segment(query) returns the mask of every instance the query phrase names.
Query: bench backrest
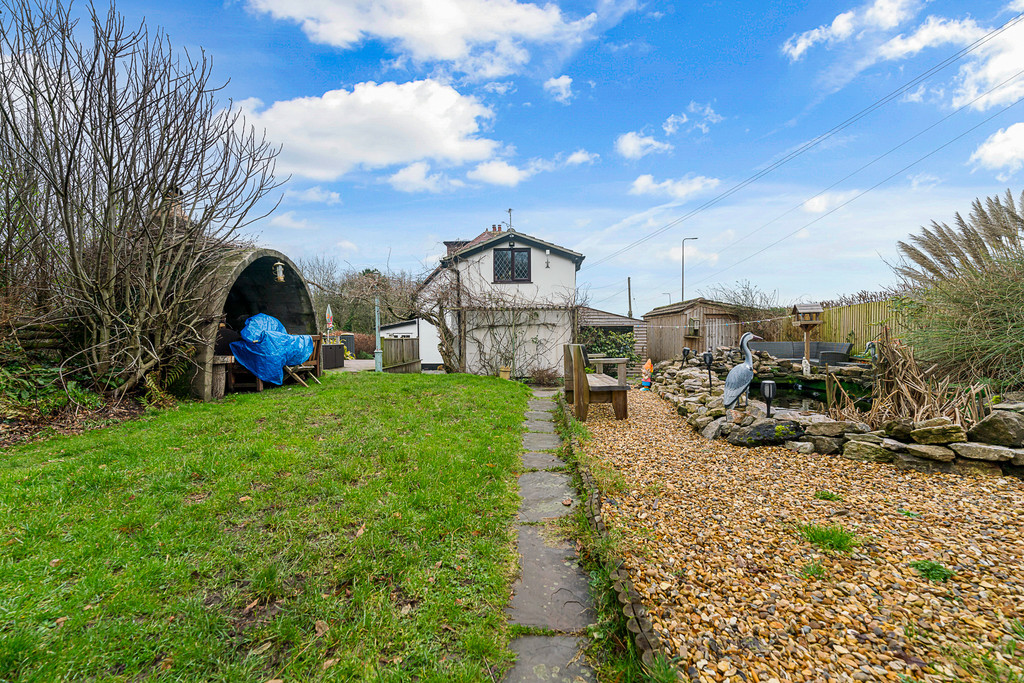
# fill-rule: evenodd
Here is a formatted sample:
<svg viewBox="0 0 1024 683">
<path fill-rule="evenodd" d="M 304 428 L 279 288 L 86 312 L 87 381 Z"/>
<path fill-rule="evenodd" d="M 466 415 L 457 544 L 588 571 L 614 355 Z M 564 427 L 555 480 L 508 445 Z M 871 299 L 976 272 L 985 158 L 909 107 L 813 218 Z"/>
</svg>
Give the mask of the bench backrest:
<svg viewBox="0 0 1024 683">
<path fill-rule="evenodd" d="M 574 391 L 573 371 L 572 356 L 569 344 L 563 344 L 563 371 L 564 391 Z"/>
<path fill-rule="evenodd" d="M 582 345 L 574 344 L 569 345 L 572 358 L 572 364 L 574 387 L 574 403 L 578 405 L 590 403 L 590 396 L 589 385 L 586 375 L 585 364 Z"/>
</svg>

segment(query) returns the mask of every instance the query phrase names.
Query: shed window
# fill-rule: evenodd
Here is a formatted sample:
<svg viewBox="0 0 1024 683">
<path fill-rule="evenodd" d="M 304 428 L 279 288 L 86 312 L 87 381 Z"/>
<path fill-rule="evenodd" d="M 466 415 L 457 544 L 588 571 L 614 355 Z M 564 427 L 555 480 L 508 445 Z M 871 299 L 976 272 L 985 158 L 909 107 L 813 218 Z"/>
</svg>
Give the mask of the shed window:
<svg viewBox="0 0 1024 683">
<path fill-rule="evenodd" d="M 514 249 L 494 249 L 493 254 L 493 261 L 494 267 L 493 278 L 494 282 L 531 282 L 531 250 L 527 248 L 516 248 Z"/>
</svg>

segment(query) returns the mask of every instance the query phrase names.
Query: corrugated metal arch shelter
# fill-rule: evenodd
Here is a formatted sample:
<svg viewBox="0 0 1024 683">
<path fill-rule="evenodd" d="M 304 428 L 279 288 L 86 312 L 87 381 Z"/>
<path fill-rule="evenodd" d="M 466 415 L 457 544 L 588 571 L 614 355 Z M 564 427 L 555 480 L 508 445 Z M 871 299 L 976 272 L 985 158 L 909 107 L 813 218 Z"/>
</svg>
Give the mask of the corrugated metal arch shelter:
<svg viewBox="0 0 1024 683">
<path fill-rule="evenodd" d="M 246 319 L 258 313 L 264 313 L 280 320 L 290 334 L 317 334 L 317 322 L 308 285 L 293 262 L 285 254 L 269 249 L 251 249 L 227 252 L 215 269 L 208 301 L 207 318 L 210 322 L 203 331 L 204 342 L 197 347 L 196 360 L 198 367 L 192 385 L 194 395 L 207 402 L 212 399 L 214 351 L 219 324 L 222 320 L 235 331 L 241 330 Z M 283 264 L 284 282 L 276 281 L 274 270 L 275 263 Z"/>
</svg>

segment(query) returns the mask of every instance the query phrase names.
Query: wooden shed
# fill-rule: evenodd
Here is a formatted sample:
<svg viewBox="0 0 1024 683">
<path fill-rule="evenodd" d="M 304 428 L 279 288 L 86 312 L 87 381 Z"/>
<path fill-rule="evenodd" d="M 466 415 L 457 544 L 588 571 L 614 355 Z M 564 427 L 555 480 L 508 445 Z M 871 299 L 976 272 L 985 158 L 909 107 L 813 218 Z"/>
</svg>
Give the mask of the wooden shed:
<svg viewBox="0 0 1024 683">
<path fill-rule="evenodd" d="M 722 346 L 738 346 L 740 334 L 740 318 L 735 307 L 725 303 L 698 298 L 679 303 L 658 307 L 642 316 L 647 325 L 648 356 L 655 362 L 681 357 L 682 348 L 688 347 L 696 353 Z"/>
<path fill-rule="evenodd" d="M 635 341 L 633 350 L 643 360 L 647 359 L 647 323 L 643 320 L 637 319 L 587 307 L 580 309 L 579 328 L 592 328 L 607 332 L 624 333 L 633 332 Z"/>
</svg>

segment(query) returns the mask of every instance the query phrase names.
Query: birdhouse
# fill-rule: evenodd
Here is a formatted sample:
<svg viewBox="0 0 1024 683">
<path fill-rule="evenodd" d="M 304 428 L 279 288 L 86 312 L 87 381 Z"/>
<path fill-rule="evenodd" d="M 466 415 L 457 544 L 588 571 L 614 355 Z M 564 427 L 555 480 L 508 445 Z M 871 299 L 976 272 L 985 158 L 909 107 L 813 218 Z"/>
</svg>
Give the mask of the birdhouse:
<svg viewBox="0 0 1024 683">
<path fill-rule="evenodd" d="M 791 311 L 794 324 L 802 329 L 804 338 L 804 347 L 803 368 L 805 376 L 810 374 L 810 334 L 813 328 L 823 323 L 822 317 L 823 309 L 820 303 L 795 304 Z"/>
<path fill-rule="evenodd" d="M 819 325 L 823 323 L 822 317 L 823 309 L 819 303 L 795 304 L 791 311 L 794 324 L 803 328 L 810 328 Z"/>
</svg>

